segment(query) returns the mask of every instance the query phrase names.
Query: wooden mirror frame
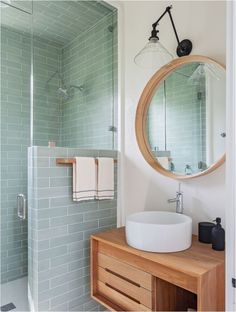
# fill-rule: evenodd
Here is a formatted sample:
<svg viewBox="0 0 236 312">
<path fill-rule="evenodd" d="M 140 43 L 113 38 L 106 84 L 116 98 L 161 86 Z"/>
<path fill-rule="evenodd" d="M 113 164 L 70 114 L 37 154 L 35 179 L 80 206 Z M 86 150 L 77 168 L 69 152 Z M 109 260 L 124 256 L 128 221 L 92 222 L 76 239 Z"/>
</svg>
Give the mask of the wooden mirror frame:
<svg viewBox="0 0 236 312">
<path fill-rule="evenodd" d="M 150 105 L 152 99 L 155 92 L 163 80 L 172 73 L 172 71 L 180 67 L 180 66 L 194 62 L 199 62 L 212 64 L 220 67 L 225 70 L 225 66 L 206 56 L 195 55 L 193 56 L 186 56 L 179 58 L 175 59 L 158 70 L 152 77 L 148 82 L 144 89 L 142 93 L 137 107 L 135 125 L 136 137 L 140 151 L 147 162 L 157 171 L 165 176 L 175 179 L 180 180 L 185 180 L 194 178 L 206 175 L 212 172 L 222 165 L 225 161 L 226 155 L 224 154 L 218 161 L 214 163 L 207 169 L 201 172 L 191 175 L 179 175 L 165 169 L 159 163 L 154 157 L 150 148 L 149 142 L 146 131 L 146 126 L 148 109 Z"/>
</svg>

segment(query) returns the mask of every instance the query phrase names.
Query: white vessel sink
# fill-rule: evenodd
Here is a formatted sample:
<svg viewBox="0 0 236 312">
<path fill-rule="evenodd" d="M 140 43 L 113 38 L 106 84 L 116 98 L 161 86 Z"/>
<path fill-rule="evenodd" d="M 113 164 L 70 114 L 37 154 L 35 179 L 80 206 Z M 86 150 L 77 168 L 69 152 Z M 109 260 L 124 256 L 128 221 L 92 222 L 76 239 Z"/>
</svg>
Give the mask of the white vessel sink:
<svg viewBox="0 0 236 312">
<path fill-rule="evenodd" d="M 146 211 L 137 213 L 127 216 L 126 223 L 126 238 L 128 245 L 141 250 L 153 252 L 175 252 L 187 249 L 191 246 L 192 240 L 192 219 L 185 215 L 171 212 L 157 211 Z"/>
</svg>

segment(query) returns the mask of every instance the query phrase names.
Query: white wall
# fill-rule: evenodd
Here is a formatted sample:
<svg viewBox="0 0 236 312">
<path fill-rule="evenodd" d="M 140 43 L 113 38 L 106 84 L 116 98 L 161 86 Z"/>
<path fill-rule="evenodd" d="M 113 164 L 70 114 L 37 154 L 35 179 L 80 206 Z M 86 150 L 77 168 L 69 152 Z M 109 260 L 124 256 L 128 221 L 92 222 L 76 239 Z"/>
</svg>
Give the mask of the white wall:
<svg viewBox="0 0 236 312">
<path fill-rule="evenodd" d="M 146 43 L 149 36 L 152 24 L 170 3 L 165 1 L 122 1 L 124 12 L 124 56 L 125 70 L 124 74 L 125 80 L 125 93 L 124 114 L 125 118 L 124 141 L 124 173 L 122 182 L 123 188 L 123 201 L 124 216 L 134 212 L 145 210 L 175 210 L 175 206 L 167 204 L 167 199 L 175 196 L 178 182 L 160 175 L 146 163 L 139 150 L 135 135 L 135 116 L 138 100 L 145 85 L 150 77 L 151 73 L 136 66 L 133 61 L 134 56 Z M 193 46 L 192 54 L 198 54 L 205 55 L 225 64 L 226 11 L 225 2 L 217 1 L 172 1 L 173 7 L 172 14 L 181 40 L 185 38 L 191 39 Z M 184 194 L 185 213 L 194 219 L 194 232 L 197 233 L 197 225 L 199 221 L 211 220 L 218 216 L 224 219 L 225 197 L 225 165 L 214 172 L 205 177 L 195 179 L 181 183 Z M 176 41 L 167 15 L 161 22 L 160 28 L 160 41 L 175 55 Z"/>
</svg>

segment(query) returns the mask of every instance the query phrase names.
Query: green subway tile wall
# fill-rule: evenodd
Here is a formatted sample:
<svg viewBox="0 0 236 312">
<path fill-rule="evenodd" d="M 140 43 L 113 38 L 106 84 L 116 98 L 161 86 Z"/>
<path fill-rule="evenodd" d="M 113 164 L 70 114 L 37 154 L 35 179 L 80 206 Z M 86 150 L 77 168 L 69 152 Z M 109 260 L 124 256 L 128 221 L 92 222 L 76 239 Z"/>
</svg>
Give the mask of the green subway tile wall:
<svg viewBox="0 0 236 312">
<path fill-rule="evenodd" d="M 35 36 L 33 42 L 34 88 L 34 124 L 33 131 L 34 145 L 47 146 L 49 141 L 59 142 L 60 122 L 61 108 L 60 99 L 57 93 L 57 90 L 60 85 L 60 81 L 57 75 L 47 83 L 48 79 L 56 72 L 60 72 L 61 64 L 61 46 L 55 42 L 43 39 Z"/>
<path fill-rule="evenodd" d="M 29 279 L 31 295 L 34 303 L 35 311 L 84 311 L 99 310 L 99 305 L 90 298 L 89 255 L 89 238 L 92 233 L 116 227 L 117 209 L 117 176 L 115 167 L 115 200 L 90 201 L 78 203 L 72 201 L 72 166 L 56 166 L 56 157 L 62 157 L 87 156 L 96 157 L 100 156 L 117 158 L 117 152 L 107 150 L 90 150 L 75 148 L 63 148 L 31 147 L 29 151 L 32 161 L 29 165 L 29 171 L 35 179 L 29 190 Z"/>
<path fill-rule="evenodd" d="M 114 139 L 113 132 L 109 130 L 109 126 L 114 126 L 114 100 L 117 92 L 113 89 L 116 84 L 117 68 L 117 41 L 116 12 L 106 16 L 90 29 L 79 36 L 70 43 L 62 48 L 62 74 L 67 85 L 72 85 L 83 86 L 82 92 L 77 89 L 74 90 L 74 95 L 71 100 L 62 102 L 62 112 L 60 132 L 60 146 L 106 149 L 112 149 L 114 146 Z"/>
<path fill-rule="evenodd" d="M 22 193 L 27 197 L 27 148 L 30 143 L 30 64 L 31 43 L 30 36 L 8 29 L 1 27 L 1 283 L 7 282 L 23 276 L 27 274 L 27 220 L 21 221 L 17 215 L 17 194 Z M 27 15 L 23 18 L 27 19 Z"/>
<path fill-rule="evenodd" d="M 47 146 L 49 141 L 55 141 L 57 146 L 92 148 L 97 150 L 59 149 L 50 149 L 59 157 L 82 155 L 86 156 L 108 155 L 114 151 L 98 151 L 102 149 L 116 149 L 116 133 L 109 131 L 109 126 L 116 126 L 117 112 L 117 18 L 116 13 L 94 1 L 35 1 L 33 17 L 33 43 L 31 39 L 31 16 L 12 8 L 2 9 L 1 32 L 1 185 L 1 262 L 2 268 L 1 281 L 5 282 L 16 279 L 27 274 L 28 267 L 31 296 L 41 309 L 61 309 L 65 306 L 70 310 L 77 307 L 86 310 L 98 309 L 98 305 L 89 299 L 88 270 L 88 235 L 93 232 L 116 224 L 116 200 L 108 202 L 77 205 L 71 202 L 71 169 L 55 167 L 55 160 L 47 149 L 40 149 L 36 164 L 33 153 L 30 149 L 28 160 L 28 188 L 29 214 L 28 218 L 29 236 L 27 234 L 27 221 L 20 221 L 17 216 L 17 193 L 24 193 L 27 197 L 27 148 L 30 144 L 30 113 L 31 42 L 33 46 L 33 145 Z M 48 79 L 56 72 L 63 76 L 67 85 L 83 85 L 83 92 L 75 90 L 74 97 L 65 102 L 58 94 L 58 88 L 64 85 L 57 74 L 47 83 Z M 71 224 L 74 220 L 82 226 L 83 240 Z M 60 232 L 49 233 L 48 242 L 43 237 L 43 232 L 50 227 Z M 80 258 L 78 263 L 73 259 L 65 265 L 66 259 L 71 256 Z M 65 275 L 66 286 L 60 280 L 60 273 Z M 40 241 L 35 240 L 38 234 L 42 235 Z M 51 249 L 46 256 L 42 253 L 47 249 Z M 76 273 L 77 279 L 68 280 Z M 37 258 L 39 251 L 44 259 Z M 50 177 L 46 176 L 51 166 Z M 70 232 L 65 232 L 65 227 L 70 228 Z M 29 253 L 27 265 L 27 246 Z M 78 256 L 75 248 L 79 247 Z M 50 292 L 46 294 L 48 288 Z"/>
<path fill-rule="evenodd" d="M 108 130 L 110 126 L 116 126 L 117 106 L 116 98 L 117 90 L 117 12 L 112 12 L 100 20 L 91 28 L 79 35 L 69 43 L 63 46 L 55 42 L 38 38 L 34 39 L 34 131 L 33 135 L 34 141 L 34 145 L 47 146 L 49 141 L 53 141 L 59 146 L 104 149 L 113 149 L 117 147 L 116 140 L 117 142 L 116 133 Z M 58 92 L 58 87 L 63 87 L 63 83 L 59 77 L 59 74 L 63 79 L 66 87 L 73 86 L 83 86 L 82 92 L 76 88 L 72 88 L 71 97 L 65 100 Z M 57 71 L 58 73 L 54 77 L 50 79 Z"/>
</svg>

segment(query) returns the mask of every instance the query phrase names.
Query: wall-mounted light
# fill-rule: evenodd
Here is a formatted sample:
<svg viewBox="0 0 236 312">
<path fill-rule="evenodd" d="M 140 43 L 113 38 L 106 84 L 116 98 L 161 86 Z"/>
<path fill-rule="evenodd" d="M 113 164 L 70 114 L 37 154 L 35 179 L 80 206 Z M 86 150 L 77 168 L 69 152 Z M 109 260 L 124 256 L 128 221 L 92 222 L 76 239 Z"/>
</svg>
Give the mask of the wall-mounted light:
<svg viewBox="0 0 236 312">
<path fill-rule="evenodd" d="M 135 56 L 134 61 L 136 64 L 142 67 L 156 69 L 171 61 L 174 57 L 159 41 L 159 37 L 157 36 L 158 32 L 157 27 L 161 19 L 168 13 L 175 35 L 178 44 L 176 52 L 179 57 L 189 55 L 192 49 L 192 42 L 187 39 L 180 41 L 178 36 L 172 16 L 170 11 L 172 8 L 172 6 L 168 6 L 164 12 L 154 24 L 152 24 L 152 28 L 151 36 L 149 39 L 149 41 L 141 51 Z"/>
</svg>

